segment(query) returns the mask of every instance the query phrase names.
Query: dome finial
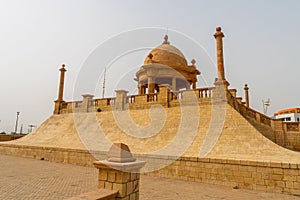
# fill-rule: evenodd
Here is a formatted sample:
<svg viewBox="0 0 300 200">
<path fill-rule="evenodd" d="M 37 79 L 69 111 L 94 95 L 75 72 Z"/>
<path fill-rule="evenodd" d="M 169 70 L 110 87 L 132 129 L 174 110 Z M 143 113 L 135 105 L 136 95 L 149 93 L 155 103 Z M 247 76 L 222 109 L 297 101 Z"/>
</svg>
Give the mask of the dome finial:
<svg viewBox="0 0 300 200">
<path fill-rule="evenodd" d="M 168 37 L 167 33 L 164 37 L 164 41 L 163 44 L 170 44 L 170 42 L 168 41 Z"/>
<path fill-rule="evenodd" d="M 194 59 L 192 59 L 191 62 L 192 65 L 194 66 L 196 62 L 196 60 Z"/>
</svg>

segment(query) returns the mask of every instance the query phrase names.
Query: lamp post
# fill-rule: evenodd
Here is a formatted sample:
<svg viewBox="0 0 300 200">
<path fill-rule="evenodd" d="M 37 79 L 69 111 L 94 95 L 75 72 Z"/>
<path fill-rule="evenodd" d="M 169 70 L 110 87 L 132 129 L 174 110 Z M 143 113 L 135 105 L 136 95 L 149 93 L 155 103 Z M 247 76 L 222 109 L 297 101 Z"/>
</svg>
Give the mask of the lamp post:
<svg viewBox="0 0 300 200">
<path fill-rule="evenodd" d="M 16 122 L 15 127 L 15 132 L 14 132 L 16 135 L 17 131 L 18 121 L 20 112 L 17 112 Z"/>
</svg>

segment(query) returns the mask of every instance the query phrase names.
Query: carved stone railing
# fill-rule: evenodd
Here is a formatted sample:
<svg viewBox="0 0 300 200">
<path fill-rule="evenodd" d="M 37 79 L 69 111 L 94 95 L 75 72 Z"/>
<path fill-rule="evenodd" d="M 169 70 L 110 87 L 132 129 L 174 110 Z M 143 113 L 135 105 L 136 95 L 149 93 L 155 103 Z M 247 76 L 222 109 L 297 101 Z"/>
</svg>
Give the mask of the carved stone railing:
<svg viewBox="0 0 300 200">
<path fill-rule="evenodd" d="M 260 113 L 260 118 L 262 123 L 266 125 L 271 126 L 271 120 L 273 120 L 269 117 Z"/>
<path fill-rule="evenodd" d="M 82 101 L 75 101 L 71 103 L 74 105 L 74 108 L 80 108 L 82 105 Z"/>
<path fill-rule="evenodd" d="M 175 92 L 170 92 L 169 95 L 169 99 L 170 101 L 177 100 L 181 100 L 183 95 L 182 96 L 182 91 L 179 91 Z"/>
<path fill-rule="evenodd" d="M 147 94 L 147 102 L 156 102 L 157 100 L 157 94 L 155 93 L 151 93 L 153 94 Z"/>
<path fill-rule="evenodd" d="M 212 98 L 213 94 L 213 91 L 214 87 L 210 87 L 206 88 L 202 88 L 196 89 L 194 90 L 197 97 L 200 98 Z"/>
<path fill-rule="evenodd" d="M 234 97 L 231 92 L 228 91 L 227 94 L 227 99 L 228 103 L 232 105 L 237 111 L 245 117 L 252 119 L 261 124 L 266 125 L 272 128 L 272 118 L 261 113 L 247 106 L 246 105 L 245 103 L 239 100 L 238 102 L 238 97 Z"/>
<path fill-rule="evenodd" d="M 131 95 L 132 96 L 128 96 L 127 99 L 127 103 L 132 104 L 134 104 L 136 99 L 137 98 L 135 97 L 139 95 Z"/>
<path fill-rule="evenodd" d="M 67 109 L 68 107 L 68 103 L 67 102 L 63 102 L 61 105 L 61 109 Z"/>
</svg>

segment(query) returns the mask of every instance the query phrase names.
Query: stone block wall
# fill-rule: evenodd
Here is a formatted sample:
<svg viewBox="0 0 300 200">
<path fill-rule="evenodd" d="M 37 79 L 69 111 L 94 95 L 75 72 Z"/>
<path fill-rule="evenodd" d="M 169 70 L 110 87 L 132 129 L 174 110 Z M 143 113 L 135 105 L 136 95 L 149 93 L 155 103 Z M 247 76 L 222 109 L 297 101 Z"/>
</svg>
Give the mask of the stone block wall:
<svg viewBox="0 0 300 200">
<path fill-rule="evenodd" d="M 189 157 L 181 157 L 168 166 L 162 169 L 148 173 L 146 175 L 161 177 L 172 178 L 218 185 L 270 192 L 283 193 L 296 195 L 300 195 L 300 164 L 291 163 L 271 162 L 267 161 L 263 162 L 241 160 L 223 159 L 216 159 Z M 57 162 L 74 164 L 86 166 L 91 166 L 96 159 L 87 151 L 83 150 L 68 149 L 44 147 L 40 147 L 13 145 L 8 145 L 0 144 L 0 150 L 1 154 L 39 159 Z M 135 187 L 138 179 L 138 174 L 129 175 L 126 171 L 118 175 L 113 171 L 107 171 L 99 172 L 99 184 L 104 184 L 102 188 L 115 190 L 120 187 L 124 190 L 124 195 Z M 153 165 L 153 169 L 155 169 L 155 162 L 162 163 L 175 158 L 164 156 L 154 156 L 146 157 L 142 155 L 135 155 L 140 160 L 145 160 Z M 138 196 L 138 193 L 133 192 L 135 196 Z M 121 183 L 125 177 L 125 183 Z"/>
<path fill-rule="evenodd" d="M 216 159 L 205 159 L 184 157 L 177 160 L 172 164 L 160 170 L 148 173 L 148 175 L 159 177 L 173 178 L 204 183 L 220 185 L 238 188 L 256 190 L 267 192 L 283 193 L 287 194 L 300 195 L 300 164 L 268 162 L 244 161 L 240 160 Z"/>
<path fill-rule="evenodd" d="M 92 166 L 92 164 L 95 160 L 95 158 L 86 150 L 71 149 L 67 149 L 51 147 L 44 147 L 30 146 L 20 145 L 4 144 L 0 144 L 0 150 L 1 154 L 15 156 L 31 158 L 42 160 L 44 160 L 61 163 L 66 163 L 79 165 L 86 166 Z"/>
<path fill-rule="evenodd" d="M 24 136 L 26 135 L 21 134 L 23 135 L 19 134 L 12 134 L 8 135 L 4 134 L 0 134 L 0 141 L 8 141 L 15 140 Z"/>
<path fill-rule="evenodd" d="M 131 199 L 136 200 L 134 199 L 139 199 L 139 177 L 140 175 L 136 173 L 123 172 L 112 169 L 111 170 L 107 170 L 99 169 L 98 180 L 98 188 L 101 188 L 109 190 L 119 191 L 119 192 L 116 199 Z"/>
</svg>

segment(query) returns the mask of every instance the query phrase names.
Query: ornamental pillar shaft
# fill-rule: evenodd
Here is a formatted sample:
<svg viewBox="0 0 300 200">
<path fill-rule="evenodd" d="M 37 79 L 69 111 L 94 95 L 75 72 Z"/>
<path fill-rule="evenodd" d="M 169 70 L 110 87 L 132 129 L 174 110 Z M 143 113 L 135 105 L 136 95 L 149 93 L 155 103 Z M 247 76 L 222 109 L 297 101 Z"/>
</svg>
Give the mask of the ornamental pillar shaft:
<svg viewBox="0 0 300 200">
<path fill-rule="evenodd" d="M 216 40 L 217 56 L 218 75 L 218 80 L 220 81 L 227 80 L 225 79 L 224 66 L 223 50 L 223 46 L 222 39 L 224 36 L 223 32 L 221 31 L 221 27 L 217 27 L 216 30 L 216 34 L 215 32 L 214 36 Z"/>
<path fill-rule="evenodd" d="M 247 107 L 249 107 L 249 89 L 247 84 L 246 83 L 244 88 L 245 96 L 245 101 L 247 102 L 245 102 Z"/>
<path fill-rule="evenodd" d="M 67 70 L 65 69 L 65 65 L 63 64 L 61 69 L 60 70 L 60 81 L 59 88 L 58 97 L 57 101 L 63 101 L 63 97 L 64 85 L 65 73 Z"/>
<path fill-rule="evenodd" d="M 66 71 L 65 66 L 64 63 L 59 71 L 60 71 L 60 81 L 59 86 L 58 97 L 56 101 L 55 102 L 54 114 L 60 114 L 61 108 L 61 103 L 64 102 L 63 99 L 64 82 L 65 77 L 65 73 L 67 70 Z"/>
</svg>

